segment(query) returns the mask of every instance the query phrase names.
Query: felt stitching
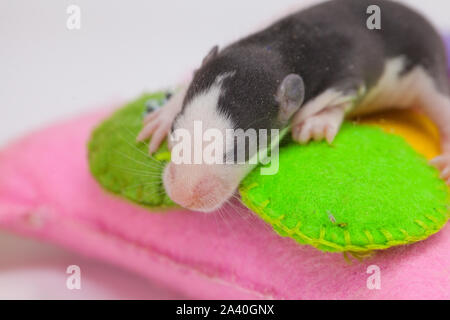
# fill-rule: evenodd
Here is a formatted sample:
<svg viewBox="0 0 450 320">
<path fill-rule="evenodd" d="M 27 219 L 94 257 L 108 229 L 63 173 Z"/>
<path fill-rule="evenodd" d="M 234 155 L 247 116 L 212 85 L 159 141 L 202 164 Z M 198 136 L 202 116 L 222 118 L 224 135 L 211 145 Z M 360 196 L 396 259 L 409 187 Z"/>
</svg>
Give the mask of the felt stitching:
<svg viewBox="0 0 450 320">
<path fill-rule="evenodd" d="M 426 231 L 428 232 L 429 230 L 428 226 L 422 221 L 417 219 L 414 222 L 421 227 Z"/>
<path fill-rule="evenodd" d="M 406 240 L 411 238 L 411 237 L 407 231 L 401 228 L 398 230 L 404 235 L 404 239 L 406 239 Z"/>
<path fill-rule="evenodd" d="M 429 215 L 425 215 L 425 217 L 436 224 L 439 224 L 438 220 L 437 220 L 433 217 Z"/>
<path fill-rule="evenodd" d="M 375 244 L 357 245 L 350 243 L 351 244 L 341 245 L 337 244 L 324 239 L 317 238 L 312 238 L 303 233 L 300 229 L 301 224 L 300 220 L 294 228 L 290 228 L 282 224 L 282 219 L 271 217 L 262 210 L 263 208 L 249 201 L 248 203 L 252 205 L 250 209 L 257 213 L 266 221 L 273 225 L 278 233 L 283 236 L 279 231 L 283 232 L 290 235 L 295 235 L 299 237 L 309 244 L 319 249 L 322 246 L 328 247 L 344 252 L 368 252 L 374 250 L 381 250 L 389 248 L 393 246 L 407 244 L 423 240 L 441 229 L 431 230 L 428 228 L 424 228 L 426 232 L 423 236 L 410 236 L 403 228 L 398 230 L 405 235 L 405 239 L 395 240 L 389 240 L 383 244 Z M 389 231 L 387 237 L 392 237 Z M 243 194 L 242 196 L 246 198 L 246 200 L 250 200 Z M 367 230 L 366 236 L 371 232 Z M 423 224 L 423 222 L 419 220 L 416 221 Z M 349 231 L 345 230 L 343 235 Z M 284 215 L 282 215 L 283 219 Z"/>
<path fill-rule="evenodd" d="M 396 241 L 393 238 L 392 234 L 387 230 L 383 229 L 380 229 L 380 231 L 386 239 L 388 243 Z"/>
<path fill-rule="evenodd" d="M 264 208 L 265 208 L 269 205 L 270 201 L 271 200 L 266 199 L 268 200 L 266 200 L 261 203 L 261 207 Z M 283 218 L 279 218 L 281 219 L 285 218 L 284 217 L 285 216 L 280 216 Z"/>
<path fill-rule="evenodd" d="M 350 245 L 352 244 L 351 239 L 350 232 L 349 234 L 348 230 L 344 230 L 344 240 L 345 238 L 346 245 Z"/>
<path fill-rule="evenodd" d="M 320 229 L 320 233 L 319 240 L 322 241 L 323 241 L 325 236 L 326 230 L 325 228 L 321 227 Z"/>
<path fill-rule="evenodd" d="M 246 187 L 246 191 L 249 191 L 259 186 L 260 185 L 256 182 L 253 183 Z"/>
<path fill-rule="evenodd" d="M 364 232 L 368 240 L 370 245 L 373 244 L 374 244 L 374 239 L 371 233 L 369 232 L 371 231 L 365 230 L 364 231 Z"/>
</svg>

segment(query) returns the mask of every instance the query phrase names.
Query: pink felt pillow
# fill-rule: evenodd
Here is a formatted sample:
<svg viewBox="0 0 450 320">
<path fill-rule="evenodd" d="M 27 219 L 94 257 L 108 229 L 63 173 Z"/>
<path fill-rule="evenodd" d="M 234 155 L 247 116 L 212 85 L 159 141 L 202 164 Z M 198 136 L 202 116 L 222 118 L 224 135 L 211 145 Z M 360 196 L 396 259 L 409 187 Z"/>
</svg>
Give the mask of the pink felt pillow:
<svg viewBox="0 0 450 320">
<path fill-rule="evenodd" d="M 66 122 L 32 134 L 12 144 L 0 153 L 0 225 L 5 229 L 52 242 L 90 256 L 108 261 L 163 283 L 193 298 L 358 299 L 404 299 L 408 298 L 431 299 L 450 299 L 450 225 L 425 241 L 380 252 L 374 258 L 350 264 L 340 254 L 324 253 L 308 246 L 300 246 L 291 239 L 278 236 L 270 227 L 237 203 L 211 215 L 178 210 L 165 213 L 153 213 L 103 191 L 91 176 L 88 169 L 86 147 L 90 132 L 108 113 L 98 112 Z M 381 289 L 370 290 L 367 286 L 369 265 L 379 266 L 381 274 Z"/>
</svg>

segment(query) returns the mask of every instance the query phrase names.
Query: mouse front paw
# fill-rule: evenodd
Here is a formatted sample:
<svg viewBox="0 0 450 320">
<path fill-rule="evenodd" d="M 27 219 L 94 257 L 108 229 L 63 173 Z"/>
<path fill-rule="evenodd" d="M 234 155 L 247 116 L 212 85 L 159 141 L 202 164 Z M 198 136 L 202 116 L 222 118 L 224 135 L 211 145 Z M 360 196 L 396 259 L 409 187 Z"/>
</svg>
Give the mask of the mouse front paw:
<svg viewBox="0 0 450 320">
<path fill-rule="evenodd" d="M 440 172 L 440 177 L 447 182 L 448 185 L 450 185 L 450 153 L 446 153 L 437 157 L 436 157 L 430 161 L 430 165 L 431 164 L 437 168 Z"/>
<path fill-rule="evenodd" d="M 292 134 L 294 140 L 302 144 L 308 143 L 311 140 L 319 141 L 325 139 L 330 144 L 332 143 L 338 132 L 343 120 L 344 112 L 339 108 L 331 108 L 323 111 L 306 119 L 302 122 L 298 123 L 294 121 L 293 125 Z"/>
<path fill-rule="evenodd" d="M 150 138 L 149 145 L 149 153 L 151 154 L 155 152 L 159 147 L 169 133 L 173 121 L 175 116 L 170 108 L 168 108 L 165 106 L 150 113 L 144 118 L 143 127 L 137 137 L 137 141 L 141 142 L 149 138 Z"/>
</svg>

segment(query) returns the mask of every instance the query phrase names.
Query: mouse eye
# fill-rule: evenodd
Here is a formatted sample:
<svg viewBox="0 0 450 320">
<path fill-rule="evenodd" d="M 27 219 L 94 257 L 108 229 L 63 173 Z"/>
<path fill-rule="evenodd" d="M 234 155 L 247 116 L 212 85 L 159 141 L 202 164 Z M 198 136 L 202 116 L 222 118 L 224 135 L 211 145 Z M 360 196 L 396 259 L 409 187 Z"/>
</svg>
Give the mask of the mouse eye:
<svg viewBox="0 0 450 320">
<path fill-rule="evenodd" d="M 231 149 L 226 151 L 223 157 L 224 163 L 229 164 L 241 164 L 248 163 L 249 159 L 255 154 L 249 150 L 254 149 L 249 145 L 253 142 L 246 138 L 243 143 L 238 141 L 238 137 L 234 137 L 234 145 Z M 254 151 L 258 152 L 256 147 Z"/>
<path fill-rule="evenodd" d="M 229 150 L 231 151 L 226 152 L 223 157 L 223 162 L 226 164 L 235 164 L 236 160 L 235 158 L 235 154 L 234 150 Z"/>
</svg>

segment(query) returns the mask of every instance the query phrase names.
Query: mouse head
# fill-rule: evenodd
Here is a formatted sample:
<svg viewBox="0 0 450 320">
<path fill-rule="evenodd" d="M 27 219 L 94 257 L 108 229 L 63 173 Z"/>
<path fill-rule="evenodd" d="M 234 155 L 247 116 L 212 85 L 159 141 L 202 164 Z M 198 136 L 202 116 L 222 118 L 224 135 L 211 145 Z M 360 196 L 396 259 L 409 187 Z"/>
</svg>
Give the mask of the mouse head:
<svg viewBox="0 0 450 320">
<path fill-rule="evenodd" d="M 277 146 L 280 131 L 288 125 L 291 118 L 302 105 L 304 97 L 304 87 L 302 79 L 299 75 L 291 74 L 283 75 L 264 54 L 258 55 L 254 51 L 237 54 L 219 53 L 216 46 L 203 61 L 202 66 L 195 74 L 184 101 L 182 110 L 176 118 L 173 124 L 170 137 L 172 159 L 165 169 L 163 180 L 168 195 L 177 203 L 186 208 L 206 212 L 215 210 L 224 204 L 234 193 L 240 182 L 250 170 L 257 165 L 256 159 L 267 162 L 267 154 Z"/>
</svg>

